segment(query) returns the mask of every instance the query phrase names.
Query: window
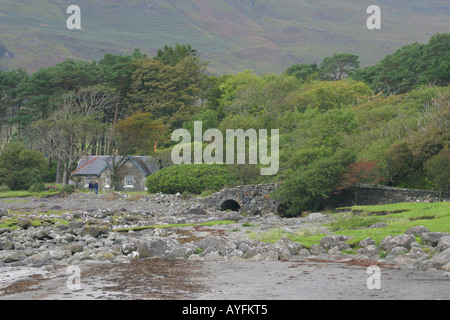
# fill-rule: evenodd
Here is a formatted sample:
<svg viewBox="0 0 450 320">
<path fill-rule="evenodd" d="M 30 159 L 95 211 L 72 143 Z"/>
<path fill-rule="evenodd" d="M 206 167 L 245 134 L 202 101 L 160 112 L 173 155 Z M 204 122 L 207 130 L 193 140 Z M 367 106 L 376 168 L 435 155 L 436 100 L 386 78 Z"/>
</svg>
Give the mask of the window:
<svg viewBox="0 0 450 320">
<path fill-rule="evenodd" d="M 87 176 L 85 179 L 85 187 L 88 187 L 89 186 L 89 182 L 90 184 L 93 180 L 92 176 Z"/>
<path fill-rule="evenodd" d="M 131 188 L 134 187 L 134 176 L 132 175 L 127 175 L 125 179 L 125 187 Z"/>
</svg>

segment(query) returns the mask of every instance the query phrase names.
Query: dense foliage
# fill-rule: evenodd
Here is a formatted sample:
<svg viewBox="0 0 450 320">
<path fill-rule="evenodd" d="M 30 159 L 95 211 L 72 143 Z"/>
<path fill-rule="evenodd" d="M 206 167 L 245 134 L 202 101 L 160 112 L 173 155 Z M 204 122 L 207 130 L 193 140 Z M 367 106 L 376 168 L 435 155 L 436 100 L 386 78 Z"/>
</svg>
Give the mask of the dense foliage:
<svg viewBox="0 0 450 320">
<path fill-rule="evenodd" d="M 217 191 L 227 185 L 233 184 L 238 178 L 228 170 L 227 166 L 219 165 L 210 165 L 206 164 L 196 165 L 191 165 L 183 164 L 181 165 L 176 165 L 164 168 L 163 169 L 148 177 L 146 181 L 146 187 L 150 193 L 155 193 L 162 192 L 168 194 L 185 193 L 196 194 L 200 194 L 205 191 Z"/>
<path fill-rule="evenodd" d="M 167 167 L 149 177 L 146 184 L 150 192 L 183 193 L 200 193 L 207 189 L 213 190 L 238 184 L 279 182 L 282 186 L 273 196 L 285 204 L 289 215 L 322 208 L 326 200 L 355 183 L 379 183 L 398 187 L 433 189 L 447 192 L 449 128 L 450 104 L 450 34 L 437 34 L 426 44 L 413 44 L 402 48 L 372 66 L 360 68 L 358 57 L 348 53 L 340 53 L 325 58 L 321 64 L 295 64 L 281 74 L 258 75 L 249 70 L 234 74 L 212 75 L 207 73 L 207 63 L 188 45 L 164 46 L 153 59 L 136 50 L 129 56 L 106 55 L 98 62 L 67 61 L 29 75 L 23 70 L 0 71 L 0 143 L 5 146 L 4 155 L 12 142 L 21 141 L 31 150 L 41 150 L 49 163 L 37 168 L 41 177 L 48 174 L 45 168 L 55 169 L 55 160 L 61 169 L 54 174 L 66 180 L 77 161 L 82 155 L 152 154 L 154 143 L 158 144 L 160 159 Z M 170 141 L 173 129 L 184 128 L 194 135 L 194 121 L 202 121 L 203 131 L 218 128 L 225 139 L 227 129 L 279 129 L 280 170 L 277 175 L 264 177 L 258 174 L 261 163 L 231 166 L 183 165 L 169 167 L 171 149 L 177 142 Z M 0 170 L 0 181 L 12 188 L 20 188 L 22 169 L 35 170 L 33 165 L 10 171 L 4 164 Z M 14 184 L 7 184 L 13 171 L 17 172 Z M 36 171 L 26 173 L 27 177 L 39 176 Z"/>
</svg>

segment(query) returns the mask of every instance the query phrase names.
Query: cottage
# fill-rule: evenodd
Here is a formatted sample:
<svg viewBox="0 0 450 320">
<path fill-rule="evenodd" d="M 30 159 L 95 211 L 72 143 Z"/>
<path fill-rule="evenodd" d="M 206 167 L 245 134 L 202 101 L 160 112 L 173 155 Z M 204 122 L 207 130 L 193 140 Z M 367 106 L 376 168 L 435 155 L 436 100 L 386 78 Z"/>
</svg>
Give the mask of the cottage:
<svg viewBox="0 0 450 320">
<path fill-rule="evenodd" d="M 77 188 L 88 188 L 89 183 L 98 180 L 99 186 L 99 190 L 111 190 L 111 178 L 110 167 L 117 167 L 117 174 L 119 182 L 115 184 L 115 191 L 145 191 L 145 178 L 159 169 L 159 163 L 158 159 L 145 156 L 129 156 L 125 157 L 99 156 L 88 156 L 80 159 L 76 170 L 72 174 L 73 179 L 76 183 Z"/>
</svg>

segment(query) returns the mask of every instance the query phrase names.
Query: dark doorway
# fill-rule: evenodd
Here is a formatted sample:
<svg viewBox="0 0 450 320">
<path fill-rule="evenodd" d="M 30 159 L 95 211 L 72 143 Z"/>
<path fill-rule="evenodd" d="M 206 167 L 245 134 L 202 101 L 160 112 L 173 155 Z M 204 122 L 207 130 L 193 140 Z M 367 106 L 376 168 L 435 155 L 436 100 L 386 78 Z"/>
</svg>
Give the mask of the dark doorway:
<svg viewBox="0 0 450 320">
<path fill-rule="evenodd" d="M 220 209 L 222 211 L 230 210 L 235 211 L 239 211 L 241 207 L 240 206 L 238 202 L 234 200 L 227 200 L 223 202 Z"/>
</svg>

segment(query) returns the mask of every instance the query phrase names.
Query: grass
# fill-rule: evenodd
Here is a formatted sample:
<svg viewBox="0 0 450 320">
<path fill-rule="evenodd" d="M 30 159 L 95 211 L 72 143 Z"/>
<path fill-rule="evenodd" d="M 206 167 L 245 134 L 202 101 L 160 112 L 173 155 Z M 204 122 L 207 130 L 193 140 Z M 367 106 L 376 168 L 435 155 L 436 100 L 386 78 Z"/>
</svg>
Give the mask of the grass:
<svg viewBox="0 0 450 320">
<path fill-rule="evenodd" d="M 346 242 L 357 249 L 359 241 L 368 238 L 373 238 L 378 246 L 382 239 L 388 235 L 394 236 L 405 233 L 410 228 L 416 226 L 423 226 L 427 228 L 432 232 L 445 232 L 450 233 L 450 203 L 444 202 L 437 203 L 401 203 L 388 205 L 370 206 L 355 206 L 348 209 L 352 211 L 346 214 L 340 213 L 335 214 L 336 221 L 324 225 L 334 234 L 351 236 L 354 238 Z M 274 229 L 261 234 L 255 232 L 249 233 L 249 238 L 255 239 L 272 243 L 278 241 L 281 237 L 286 236 L 308 248 L 315 244 L 319 244 L 320 240 L 327 234 L 322 233 L 318 233 L 313 229 L 305 231 L 300 230 L 293 234 L 289 234 L 284 232 L 279 229 Z M 388 226 L 377 228 L 368 228 L 372 225 L 379 222 L 386 223 Z M 420 236 L 415 238 L 420 244 Z"/>
</svg>

